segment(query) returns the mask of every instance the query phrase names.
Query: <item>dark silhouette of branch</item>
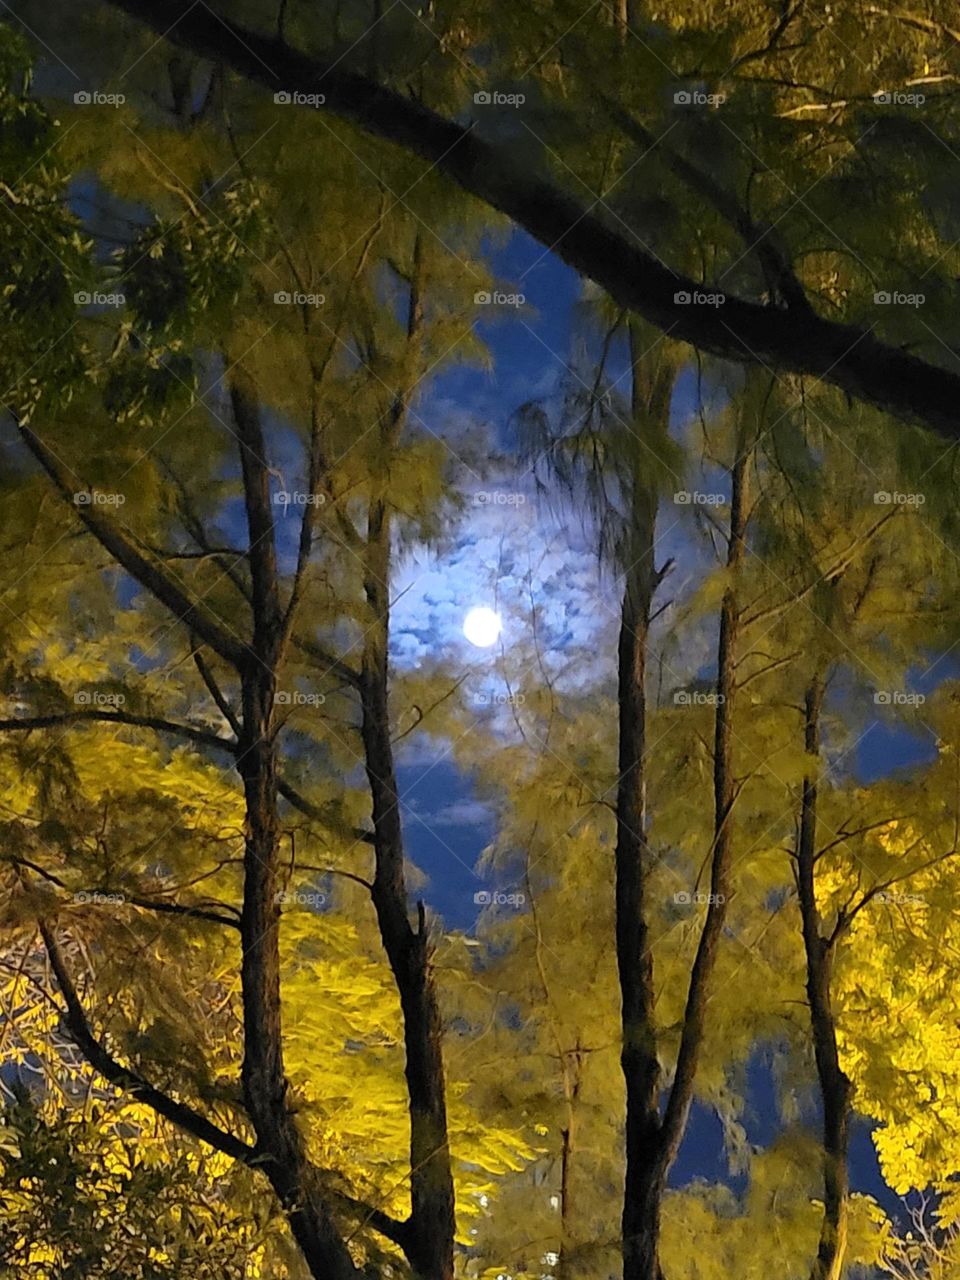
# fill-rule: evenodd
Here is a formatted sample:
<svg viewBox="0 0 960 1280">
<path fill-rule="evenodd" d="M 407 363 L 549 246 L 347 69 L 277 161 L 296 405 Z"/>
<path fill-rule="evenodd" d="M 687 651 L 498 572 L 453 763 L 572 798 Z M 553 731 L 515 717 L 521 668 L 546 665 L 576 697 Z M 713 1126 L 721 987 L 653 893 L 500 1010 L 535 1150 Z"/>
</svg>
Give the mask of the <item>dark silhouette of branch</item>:
<svg viewBox="0 0 960 1280">
<path fill-rule="evenodd" d="M 174 614 L 177 619 L 194 632 L 217 653 L 234 666 L 239 666 L 247 659 L 248 647 L 236 640 L 224 626 L 197 601 L 191 598 L 177 581 L 155 560 L 148 560 L 134 545 L 132 540 L 118 522 L 106 515 L 93 503 L 75 504 L 73 498 L 78 486 L 69 480 L 65 469 L 30 427 L 18 423 L 20 435 L 29 450 L 50 478 L 63 499 L 73 507 L 82 523 L 119 565 Z"/>
<path fill-rule="evenodd" d="M 41 919 L 38 924 L 51 965 L 66 1006 L 64 1021 L 71 1037 L 90 1065 L 111 1083 L 127 1092 L 188 1133 L 223 1153 L 250 1165 L 256 1164 L 256 1148 L 221 1128 L 185 1104 L 179 1102 L 152 1085 L 136 1071 L 122 1065 L 93 1034 L 56 937 L 47 922 Z"/>
<path fill-rule="evenodd" d="M 82 710 L 62 712 L 0 720 L 0 732 L 13 731 L 22 732 L 86 722 L 103 722 L 145 728 L 183 738 L 201 745 L 235 754 L 237 749 L 236 743 L 210 732 L 154 716 L 140 715 L 117 710 L 101 710 L 86 708 Z"/>
</svg>

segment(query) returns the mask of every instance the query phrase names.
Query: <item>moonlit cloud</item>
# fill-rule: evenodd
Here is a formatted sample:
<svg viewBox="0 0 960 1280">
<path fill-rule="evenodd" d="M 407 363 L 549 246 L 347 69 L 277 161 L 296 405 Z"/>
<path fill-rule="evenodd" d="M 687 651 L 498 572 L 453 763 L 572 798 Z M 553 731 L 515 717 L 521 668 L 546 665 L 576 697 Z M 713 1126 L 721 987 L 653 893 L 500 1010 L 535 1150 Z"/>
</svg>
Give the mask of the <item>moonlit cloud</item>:
<svg viewBox="0 0 960 1280">
<path fill-rule="evenodd" d="M 503 622 L 503 644 L 531 643 L 531 608 L 535 605 L 539 612 L 540 639 L 546 659 L 559 662 L 568 651 L 594 645 L 616 617 L 616 585 L 610 574 L 602 574 L 588 536 L 575 525 L 564 526 L 536 500 L 532 483 L 524 489 L 487 480 L 467 494 L 467 505 L 452 546 L 441 552 L 419 547 L 402 558 L 395 575 L 392 620 L 393 657 L 399 668 L 414 669 L 427 659 L 474 665 L 494 661 L 499 644 L 486 653 L 472 646 L 463 635 L 463 619 L 470 609 L 482 603 L 499 613 Z"/>
</svg>

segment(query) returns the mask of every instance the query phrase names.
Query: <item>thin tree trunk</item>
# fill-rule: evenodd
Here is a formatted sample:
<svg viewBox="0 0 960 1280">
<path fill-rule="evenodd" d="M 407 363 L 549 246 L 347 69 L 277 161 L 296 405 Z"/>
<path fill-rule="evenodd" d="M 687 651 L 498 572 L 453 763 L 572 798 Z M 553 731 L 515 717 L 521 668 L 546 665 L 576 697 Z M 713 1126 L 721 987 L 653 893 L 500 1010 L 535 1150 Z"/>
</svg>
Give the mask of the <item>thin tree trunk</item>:
<svg viewBox="0 0 960 1280">
<path fill-rule="evenodd" d="M 616 947 L 621 1000 L 621 1062 L 626 1094 L 625 1137 L 625 1182 L 622 1221 L 623 1280 L 657 1280 L 660 1273 L 658 1259 L 660 1184 L 660 1071 L 655 1030 L 653 957 L 649 945 L 645 898 L 650 855 L 646 833 L 646 660 L 652 600 L 659 581 L 655 563 L 656 492 L 636 477 L 632 494 L 630 535 L 625 553 L 625 581 L 618 646 L 619 778 L 616 807 L 615 881 L 616 885 Z M 666 431 L 674 373 L 672 365 L 657 371 L 651 385 L 644 385 L 639 336 L 631 325 L 630 340 L 633 371 L 632 411 L 639 429 L 645 415 Z"/>
<path fill-rule="evenodd" d="M 818 785 L 816 766 L 811 766 L 803 785 L 797 857 L 797 878 L 806 962 L 806 985 L 823 1114 L 824 1207 L 817 1253 L 809 1280 L 839 1280 L 842 1274 L 847 1241 L 849 1185 L 848 1167 L 851 1083 L 840 1067 L 835 1021 L 831 997 L 831 982 L 835 943 L 822 935 L 815 893 L 816 840 Z M 823 693 L 823 683 L 815 676 L 807 690 L 805 700 L 805 749 L 809 756 L 817 755 L 820 745 L 820 716 Z"/>
<path fill-rule="evenodd" d="M 746 532 L 748 520 L 748 474 L 752 449 L 744 429 L 738 442 L 732 473 L 730 530 L 726 563 L 729 582 L 722 601 L 718 645 L 713 771 L 714 821 L 708 911 L 691 974 L 675 1077 L 664 1119 L 664 1158 L 668 1170 L 679 1149 L 692 1102 L 696 1073 L 703 1039 L 710 981 L 715 966 L 730 894 L 730 868 L 733 851 L 732 813 L 737 793 L 733 764 L 733 719 L 736 689 L 736 669 L 741 617 L 738 595 L 738 579 L 746 548 Z"/>
<path fill-rule="evenodd" d="M 737 793 L 732 764 L 732 720 L 736 689 L 736 657 L 741 623 L 736 580 L 744 555 L 748 513 L 747 482 L 750 447 L 740 438 L 732 473 L 731 522 L 726 566 L 731 580 L 722 602 L 719 637 L 714 753 L 714 815 L 709 906 L 691 973 L 675 1076 L 662 1119 L 653 1127 L 655 1099 L 647 1095 L 649 1110 L 645 1116 L 630 1113 L 630 1084 L 628 1080 L 628 1194 L 624 1215 L 624 1280 L 660 1280 L 659 1239 L 662 1200 L 668 1176 L 686 1128 L 704 1033 L 710 982 L 715 966 L 730 894 L 730 866 L 733 852 L 732 813 Z M 641 1103 L 639 1088 L 644 1082 L 642 1076 L 634 1085 Z"/>
<path fill-rule="evenodd" d="M 615 0 L 613 15 L 615 28 L 621 40 L 625 44 L 630 34 L 630 15 L 629 8 L 630 0 Z"/>
<path fill-rule="evenodd" d="M 370 645 L 364 661 L 362 691 L 362 731 L 373 810 L 376 868 L 372 894 L 383 944 L 398 988 L 402 1011 L 406 1059 L 405 1070 L 410 1112 L 410 1172 L 411 1200 L 409 1260 L 422 1280 L 450 1280 L 453 1274 L 454 1196 L 447 1131 L 442 1043 L 442 1027 L 424 911 L 421 904 L 417 930 L 412 928 L 407 914 L 403 843 L 387 701 L 386 649 L 371 652 Z"/>
<path fill-rule="evenodd" d="M 287 1083 L 283 1064 L 280 995 L 279 936 L 280 911 L 277 899 L 278 831 L 276 812 L 276 760 L 269 719 L 273 695 L 273 671 L 249 671 L 243 687 L 243 730 L 239 755 L 246 805 L 243 912 L 241 917 L 244 1048 L 242 1079 L 245 1107 L 255 1130 L 262 1167 L 288 1217 L 292 1232 L 315 1280 L 353 1280 L 358 1275 L 347 1248 L 320 1195 L 303 1140 L 287 1100 Z"/>
<path fill-rule="evenodd" d="M 278 894 L 279 841 L 277 752 L 273 719 L 277 667 L 281 659 L 282 623 L 265 447 L 255 393 L 239 369 L 232 378 L 231 397 L 240 450 L 247 518 L 253 613 L 253 638 L 241 667 L 242 720 L 237 759 L 245 796 L 244 894 L 241 921 L 242 960 L 241 965 L 244 1047 L 242 1078 L 244 1104 L 255 1130 L 262 1167 L 288 1216 L 294 1236 L 316 1280 L 347 1280 L 358 1275 L 348 1250 L 319 1193 L 302 1136 L 288 1103 L 282 1044 L 279 941 L 280 909 Z"/>
<path fill-rule="evenodd" d="M 369 503 L 364 588 L 372 619 L 365 633 L 360 686 L 362 739 L 372 804 L 375 862 L 372 896 L 383 944 L 396 982 L 402 1009 L 406 1060 L 405 1069 L 410 1115 L 410 1173 L 411 1203 L 406 1254 L 420 1280 L 452 1280 L 455 1228 L 455 1202 L 447 1128 L 441 1016 L 423 905 L 419 906 L 418 926 L 414 930 L 408 917 L 403 838 L 389 711 L 389 663 L 391 517 L 384 493 L 375 492 Z M 418 345 L 423 324 L 421 290 L 421 241 L 417 237 L 408 311 L 407 338 L 411 347 Z M 396 443 L 407 414 L 409 392 L 398 393 L 381 434 L 386 463 Z"/>
<path fill-rule="evenodd" d="M 561 1136 L 560 1242 L 555 1273 L 557 1280 L 575 1280 L 580 1269 L 576 1260 L 576 1248 L 579 1243 L 581 1233 L 576 1230 L 576 1206 L 573 1190 L 573 1163 L 577 1146 L 578 1106 L 582 1077 L 582 1063 L 581 1046 L 578 1040 L 575 1052 L 564 1055 L 562 1063 L 566 1116 Z"/>
<path fill-rule="evenodd" d="M 622 1021 L 621 1065 L 626 1089 L 625 1147 L 626 1165 L 622 1227 L 624 1280 L 655 1280 L 658 1276 L 659 1197 L 653 1191 L 650 1172 L 659 1162 L 660 1121 L 659 1102 L 660 1073 L 654 1019 L 653 960 L 649 945 L 645 900 L 649 856 L 645 828 L 646 763 L 645 758 L 646 705 L 644 680 L 653 575 L 650 560 L 653 549 L 651 518 L 643 528 L 638 520 L 635 535 L 649 541 L 648 554 L 630 571 L 623 601 L 618 656 L 619 661 L 620 775 L 617 802 L 616 887 L 616 933 Z M 655 511 L 653 502 L 643 506 Z"/>
</svg>

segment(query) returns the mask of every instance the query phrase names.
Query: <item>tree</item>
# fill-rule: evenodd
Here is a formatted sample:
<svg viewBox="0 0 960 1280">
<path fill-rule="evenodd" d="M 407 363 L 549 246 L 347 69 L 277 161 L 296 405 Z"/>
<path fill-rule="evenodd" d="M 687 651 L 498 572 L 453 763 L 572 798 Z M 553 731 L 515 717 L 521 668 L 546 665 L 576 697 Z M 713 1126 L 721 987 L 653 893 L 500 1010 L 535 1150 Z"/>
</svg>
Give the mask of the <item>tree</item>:
<svg viewBox="0 0 960 1280">
<path fill-rule="evenodd" d="M 270 172 L 251 173 L 243 161 L 243 133 L 223 102 L 217 139 L 192 128 L 189 68 L 177 63 L 160 80 L 174 119 L 150 109 L 157 144 L 181 146 L 193 180 L 165 173 L 134 137 L 122 156 L 94 132 L 85 154 L 102 159 L 105 184 L 139 182 L 141 198 L 156 205 L 121 243 L 118 258 L 131 309 L 103 334 L 93 318 L 58 370 L 84 363 L 92 384 L 50 381 L 13 395 L 15 429 L 37 468 L 26 484 L 44 495 L 44 538 L 51 495 L 85 533 L 78 573 L 50 601 L 62 610 L 92 579 L 94 608 L 115 608 L 117 588 L 131 592 L 124 623 L 88 659 L 97 688 L 65 689 L 78 675 L 50 644 L 38 654 L 15 643 L 11 682 L 21 696 L 20 714 L 3 721 L 12 735 L 117 727 L 186 742 L 237 769 L 242 799 L 219 779 L 213 789 L 229 816 L 228 845 L 242 839 L 241 876 L 231 855 L 197 871 L 198 831 L 189 829 L 190 850 L 152 870 L 156 841 L 137 842 L 131 822 L 93 836 L 95 793 L 113 815 L 120 797 L 106 769 L 75 800 L 77 825 L 67 835 L 53 821 L 54 791 L 38 790 L 39 817 L 24 810 L 22 786 L 15 798 L 16 836 L 11 889 L 27 949 L 39 929 L 59 995 L 61 1020 L 92 1069 L 170 1122 L 267 1176 L 312 1273 L 349 1276 L 357 1272 L 357 1230 L 378 1232 L 422 1276 L 452 1273 L 454 1193 L 441 1048 L 441 1017 L 425 910 L 411 925 L 392 750 L 396 724 L 388 706 L 389 577 L 393 530 L 404 522 L 421 531 L 437 519 L 424 500 L 443 497 L 443 459 L 410 419 L 415 387 L 447 354 L 452 316 L 435 252 L 397 223 L 385 228 L 378 180 L 360 183 L 374 221 L 358 241 L 347 226 L 332 227 L 320 245 L 350 262 L 330 326 L 310 316 L 318 295 L 308 286 L 318 219 L 301 217 L 298 241 L 284 239 L 289 156 L 280 148 Z M 372 849 L 373 874 L 333 867 L 369 893 L 400 1005 L 408 1099 L 410 1213 L 398 1217 L 352 1196 L 312 1151 L 294 1099 L 282 1024 L 282 906 L 299 858 L 287 863 L 284 805 L 318 825 L 346 861 Z M 120 904 L 233 930 L 239 939 L 238 971 L 227 981 L 230 1031 L 243 1045 L 216 1045 L 241 1079 L 217 1085 L 229 1115 L 220 1124 L 205 1114 L 206 1090 L 180 1078 L 159 1088 L 149 1039 L 136 1035 L 138 1007 L 120 1035 L 137 1045 L 134 1067 L 113 1046 L 119 1033 L 86 1007 L 76 974 L 77 940 L 60 922 L 64 876 L 74 831 L 94 839 L 102 877 L 122 865 L 136 892 L 95 884 L 93 904 L 119 891 Z M 344 797 L 336 793 L 330 811 L 280 775 L 285 754 L 294 762 L 312 747 L 366 762 L 372 826 L 343 819 Z M 286 705 L 323 705 L 327 693 L 302 694 L 304 678 L 341 696 L 351 719 L 318 740 L 294 722 L 283 745 Z M 273 407 L 289 412 L 302 454 L 291 464 L 306 482 L 292 497 L 272 480 L 281 443 L 264 406 L 275 396 Z M 284 269 L 296 300 L 285 324 L 255 314 L 266 283 L 249 267 L 252 259 L 270 276 Z M 48 198 L 80 265 L 88 251 L 52 174 Z M 472 1176 L 525 1150 L 512 1135 L 494 1134 L 487 1154 L 471 1152 Z M 242 178 L 224 191 L 204 179 L 212 148 L 233 155 Z M 154 746 L 146 757 L 162 778 L 136 802 L 141 815 L 161 807 L 173 780 Z M 100 486 L 124 453 L 138 477 L 136 501 Z M 116 449 L 119 430 L 155 427 L 171 454 L 143 457 L 132 434 Z M 179 757 L 181 785 L 209 786 L 212 766 L 194 753 Z M 292 500 L 304 510 L 292 549 L 284 543 L 278 519 Z M 407 318 L 399 325 L 376 304 L 384 273 Z M 352 620 L 340 657 L 327 644 L 328 621 L 338 613 Z M 180 900 L 179 893 L 202 880 L 217 888 L 213 903 Z M 218 406 L 193 391 L 208 372 L 226 393 Z M 49 116 L 27 141 L 36 156 L 56 131 Z M 117 956 L 108 950 L 94 970 L 106 996 Z M 49 338 L 44 314 L 31 335 L 35 350 Z M 69 306 L 66 277 L 57 275 L 55 303 Z M 118 576 L 102 590 L 100 555 Z M 65 746 L 61 780 L 78 766 Z M 216 846 L 223 826 L 204 835 Z"/>
<path fill-rule="evenodd" d="M 410 13 L 249 8 L 233 29 L 208 10 L 173 10 L 172 49 L 135 23 L 103 27 L 116 5 L 84 9 L 76 62 L 105 88 L 137 59 L 117 116 L 68 99 L 58 72 L 31 86 L 26 48 L 4 31 L 0 192 L 10 219 L 0 241 L 10 283 L 0 302 L 8 383 L 3 719 L 4 1045 L 50 1092 L 136 1107 L 138 1146 L 182 1185 L 173 1152 L 212 1149 L 238 1166 L 216 1237 L 256 1238 L 247 1192 L 265 1178 L 312 1275 L 595 1274 L 621 1261 L 626 1280 L 781 1271 L 820 1280 L 878 1261 L 892 1230 L 873 1201 L 850 1192 L 848 1135 L 856 1114 L 870 1119 L 887 1184 L 900 1192 L 931 1186 L 949 1232 L 959 1160 L 951 984 L 957 797 L 952 683 L 920 704 L 906 675 L 917 654 L 947 652 L 955 625 L 953 467 L 956 385 L 937 348 L 954 347 L 952 197 L 936 180 L 937 130 L 870 98 L 878 84 L 946 83 L 930 42 L 940 17 L 870 12 L 871 65 L 830 49 L 851 19 L 800 5 L 770 16 L 750 5 L 637 15 L 621 5 L 581 39 L 566 1 L 539 22 L 495 4 Z M 511 216 L 594 280 L 584 358 L 523 416 L 539 428 L 543 485 L 579 510 L 617 588 L 616 634 L 574 686 L 528 575 L 530 645 L 503 661 L 505 716 L 476 727 L 466 673 L 439 661 L 405 672 L 390 654 L 397 557 L 450 535 L 479 442 L 456 440 L 423 390 L 457 361 L 483 361 L 472 298 L 491 284 L 485 223 L 463 190 Z M 396 751 L 417 731 L 443 736 L 499 817 L 486 865 L 517 879 L 526 912 L 487 912 L 477 937 L 448 932 L 423 906 L 405 838 Z M 881 704 L 921 713 L 940 750 L 912 779 L 856 780 L 840 758 Z M 670 1184 L 695 1104 L 715 1110 L 742 1188 Z M 468 129 L 455 121 L 471 79 L 526 91 L 533 115 Z M 756 1150 L 746 1136 L 751 1068 L 762 1053 L 779 1071 L 780 1134 Z M 690 379 L 681 340 L 735 362 L 703 361 L 690 421 L 670 415 Z M 97 1215 L 81 1188 L 65 1236 L 83 1246 Z M 906 297 L 923 277 L 930 309 L 872 300 L 879 284 Z M 572 195 L 565 166 L 599 196 L 599 214 Z M 844 244 L 823 232 L 856 192 Z M 936 126 L 951 137 L 952 98 L 937 89 Z M 590 905 L 592 929 L 567 924 L 578 897 Z M 503 1061 L 523 1052 L 534 1064 L 504 1081 Z M 744 993 L 744 965 L 760 964 L 764 982 Z M 39 17 L 35 39 L 56 39 L 56 17 Z M 158 24 L 149 0 L 118 6 Z M 896 426 L 889 409 L 935 432 Z"/>
</svg>

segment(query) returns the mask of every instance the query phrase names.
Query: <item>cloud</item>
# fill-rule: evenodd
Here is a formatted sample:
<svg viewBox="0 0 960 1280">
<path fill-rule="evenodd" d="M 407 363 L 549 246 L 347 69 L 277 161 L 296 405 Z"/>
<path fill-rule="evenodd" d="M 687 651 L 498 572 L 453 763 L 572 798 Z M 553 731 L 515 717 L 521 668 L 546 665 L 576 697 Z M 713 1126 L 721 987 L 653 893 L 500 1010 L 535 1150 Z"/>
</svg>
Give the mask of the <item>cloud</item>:
<svg viewBox="0 0 960 1280">
<path fill-rule="evenodd" d="M 470 826 L 468 827 L 488 826 L 493 822 L 494 814 L 490 807 L 480 801 L 472 799 L 462 799 L 454 802 L 435 811 L 417 813 L 419 817 L 427 827 L 433 828 Z"/>
<path fill-rule="evenodd" d="M 470 645 L 462 635 L 463 620 L 469 609 L 482 604 L 497 609 L 504 621 L 503 646 L 533 644 L 532 606 L 537 608 L 537 639 L 546 658 L 559 670 L 571 649 L 598 649 L 599 638 L 615 620 L 618 611 L 617 586 L 612 574 L 602 574 L 588 536 L 575 524 L 563 524 L 537 497 L 530 476 L 521 481 L 493 477 L 472 485 L 464 494 L 466 505 L 457 532 L 443 552 L 419 547 L 402 556 L 394 580 L 395 603 L 392 612 L 393 658 L 399 669 L 413 669 L 429 657 L 484 669 L 494 666 L 500 649 L 480 650 Z"/>
</svg>

